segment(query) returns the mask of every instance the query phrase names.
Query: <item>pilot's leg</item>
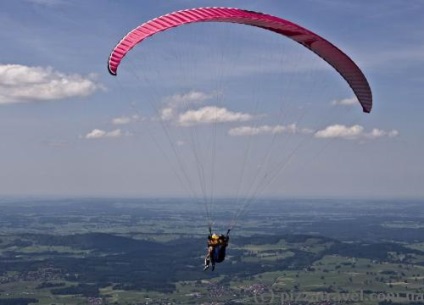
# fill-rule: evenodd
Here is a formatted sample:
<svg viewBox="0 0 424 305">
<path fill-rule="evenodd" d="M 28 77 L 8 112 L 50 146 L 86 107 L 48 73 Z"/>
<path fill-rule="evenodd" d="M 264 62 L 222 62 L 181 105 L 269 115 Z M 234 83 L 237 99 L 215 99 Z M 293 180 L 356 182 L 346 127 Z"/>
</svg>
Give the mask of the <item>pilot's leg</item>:
<svg viewBox="0 0 424 305">
<path fill-rule="evenodd" d="M 213 247 L 208 247 L 208 252 L 205 258 L 204 270 L 208 269 L 210 265 L 211 261 L 211 253 L 213 249 Z"/>
</svg>

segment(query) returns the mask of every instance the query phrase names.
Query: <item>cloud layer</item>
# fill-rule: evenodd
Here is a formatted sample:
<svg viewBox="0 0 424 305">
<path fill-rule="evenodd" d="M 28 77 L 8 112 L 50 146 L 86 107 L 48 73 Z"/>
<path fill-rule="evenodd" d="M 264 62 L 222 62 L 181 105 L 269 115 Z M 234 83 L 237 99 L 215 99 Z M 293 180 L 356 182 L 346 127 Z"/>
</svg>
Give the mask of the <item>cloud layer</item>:
<svg viewBox="0 0 424 305">
<path fill-rule="evenodd" d="M 299 128 L 294 124 L 284 126 L 282 125 L 273 125 L 275 126 L 266 125 L 251 127 L 253 126 L 245 126 L 233 128 L 228 131 L 229 135 L 234 136 L 245 136 L 274 134 L 289 133 L 293 134 L 296 133 L 301 133 L 303 134 L 312 133 L 312 131 L 308 129 L 303 128 Z"/>
<path fill-rule="evenodd" d="M 240 122 L 247 121 L 252 119 L 252 115 L 244 113 L 238 112 L 232 112 L 225 108 L 221 107 L 210 106 L 206 106 L 196 110 L 190 110 L 185 112 L 179 115 L 178 121 L 179 125 L 184 126 L 188 126 L 200 124 L 222 123 L 229 122 Z"/>
<path fill-rule="evenodd" d="M 123 116 L 117 117 L 112 119 L 112 124 L 115 125 L 125 125 L 136 122 L 141 119 L 140 118 L 138 115 L 133 115 L 131 116 Z"/>
<path fill-rule="evenodd" d="M 366 131 L 364 127 L 359 125 L 348 126 L 336 124 L 327 127 L 314 133 L 312 129 L 299 127 L 295 124 L 291 124 L 289 125 L 277 125 L 247 126 L 243 126 L 230 129 L 227 133 L 231 136 L 245 136 L 268 135 L 281 134 L 285 133 L 294 134 L 314 134 L 314 138 L 325 139 L 344 139 L 349 140 L 368 139 L 370 140 L 385 137 L 393 138 L 399 135 L 399 131 L 395 130 L 387 131 L 375 128 L 370 131 Z"/>
<path fill-rule="evenodd" d="M 336 124 L 336 125 L 329 126 L 323 129 L 316 132 L 315 135 L 316 138 L 324 138 L 326 139 L 335 138 L 351 140 L 362 139 L 374 139 L 384 137 L 394 137 L 398 136 L 399 132 L 395 130 L 389 131 L 385 131 L 380 129 L 374 128 L 370 132 L 366 132 L 363 126 L 358 125 L 348 126 Z"/>
<path fill-rule="evenodd" d="M 243 122 L 253 119 L 252 115 L 245 113 L 232 111 L 224 107 L 210 106 L 205 106 L 195 109 L 188 109 L 191 107 L 200 105 L 206 101 L 218 96 L 220 94 L 216 92 L 210 93 L 206 93 L 198 91 L 192 91 L 182 94 L 176 94 L 165 99 L 165 105 L 161 110 L 160 115 L 162 120 L 170 121 L 174 121 L 176 125 L 183 126 L 190 126 L 202 124 L 237 122 Z"/>
<path fill-rule="evenodd" d="M 335 100 L 331 102 L 332 105 L 337 106 L 350 106 L 359 105 L 359 102 L 357 98 L 355 97 L 350 97 L 352 98 L 347 98 L 339 100 Z"/>
<path fill-rule="evenodd" d="M 85 77 L 75 74 L 66 74 L 55 71 L 49 67 L 34 67 L 12 64 L 0 65 L 0 104 L 7 104 L 29 102 L 58 100 L 75 97 L 81 97 L 89 95 L 102 88 L 99 84 L 95 83 L 92 77 Z"/>
<path fill-rule="evenodd" d="M 191 92 L 180 94 L 175 94 L 171 96 L 165 98 L 164 103 L 165 101 L 165 106 L 161 110 L 161 120 L 170 120 L 174 119 L 177 114 L 181 109 L 186 108 L 193 105 L 198 105 L 209 99 L 213 98 L 217 94 L 208 94 L 203 92 L 197 91 L 189 91 Z"/>
<path fill-rule="evenodd" d="M 122 130 L 118 129 L 111 131 L 108 132 L 100 129 L 94 129 L 83 137 L 86 139 L 92 139 L 111 138 L 118 138 L 123 136 Z"/>
</svg>

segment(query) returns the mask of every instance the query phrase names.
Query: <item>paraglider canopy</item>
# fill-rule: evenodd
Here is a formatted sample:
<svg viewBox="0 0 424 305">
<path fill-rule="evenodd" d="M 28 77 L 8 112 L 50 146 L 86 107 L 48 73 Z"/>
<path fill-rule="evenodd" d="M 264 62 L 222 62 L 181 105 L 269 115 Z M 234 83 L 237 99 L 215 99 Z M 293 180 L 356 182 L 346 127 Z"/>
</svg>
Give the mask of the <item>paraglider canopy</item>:
<svg viewBox="0 0 424 305">
<path fill-rule="evenodd" d="M 108 70 L 113 75 L 117 75 L 117 70 L 124 56 L 135 46 L 146 38 L 166 30 L 186 24 L 200 22 L 227 22 L 248 25 L 257 27 L 274 32 L 287 37 L 301 44 L 319 56 L 333 67 L 347 82 L 352 89 L 361 105 L 364 112 L 369 113 L 372 108 L 372 95 L 370 87 L 366 78 L 358 66 L 341 50 L 325 39 L 309 30 L 287 20 L 270 15 L 257 12 L 234 8 L 213 7 L 211 8 L 196 8 L 173 12 L 151 20 L 139 26 L 128 33 L 114 48 L 109 57 L 108 64 Z"/>
</svg>

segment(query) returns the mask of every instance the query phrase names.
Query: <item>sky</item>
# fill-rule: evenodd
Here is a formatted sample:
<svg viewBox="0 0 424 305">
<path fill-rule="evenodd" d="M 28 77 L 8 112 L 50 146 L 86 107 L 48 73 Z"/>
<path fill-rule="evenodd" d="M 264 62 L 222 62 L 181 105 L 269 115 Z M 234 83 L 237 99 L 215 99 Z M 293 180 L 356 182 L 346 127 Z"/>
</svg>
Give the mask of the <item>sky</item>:
<svg viewBox="0 0 424 305">
<path fill-rule="evenodd" d="M 146 1 L 74 0 L 8 0 L 0 2 L 0 137 L 0 195 L 5 196 L 183 196 L 208 199 L 230 196 L 248 199 L 264 197 L 420 198 L 424 198 L 424 122 L 423 118 L 424 58 L 424 2 L 419 0 L 352 1 L 346 0 L 251 1 L 165 0 Z M 106 63 L 111 50 L 127 32 L 150 19 L 178 10 L 210 6 L 234 7 L 267 13 L 292 21 L 326 38 L 350 56 L 366 75 L 373 93 L 373 111 L 365 115 L 348 85 L 331 67 L 314 54 L 289 39 L 253 27 L 213 23 L 184 26 L 159 34 L 133 49 L 122 62 L 115 78 L 108 73 Z"/>
</svg>

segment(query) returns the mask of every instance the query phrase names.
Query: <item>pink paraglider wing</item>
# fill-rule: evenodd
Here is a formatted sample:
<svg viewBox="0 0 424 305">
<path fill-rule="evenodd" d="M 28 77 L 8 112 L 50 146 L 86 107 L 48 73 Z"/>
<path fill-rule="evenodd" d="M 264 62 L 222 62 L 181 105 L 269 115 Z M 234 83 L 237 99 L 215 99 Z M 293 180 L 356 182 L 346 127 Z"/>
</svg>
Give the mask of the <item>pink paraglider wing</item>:
<svg viewBox="0 0 424 305">
<path fill-rule="evenodd" d="M 112 75 L 116 75 L 118 67 L 123 58 L 133 47 L 147 38 L 160 32 L 179 26 L 190 23 L 201 22 L 224 22 L 235 23 L 259 27 L 282 35 L 288 37 L 301 44 L 315 53 L 331 65 L 347 82 L 352 89 L 362 107 L 364 112 L 370 112 L 372 108 L 372 95 L 370 87 L 367 80 L 362 72 L 356 64 L 344 53 L 330 42 L 316 34 L 296 24 L 281 18 L 257 12 L 233 8 L 196 8 L 186 10 L 178 11 L 153 19 L 139 26 L 128 33 L 115 47 L 109 56 L 108 65 L 108 70 Z"/>
</svg>

